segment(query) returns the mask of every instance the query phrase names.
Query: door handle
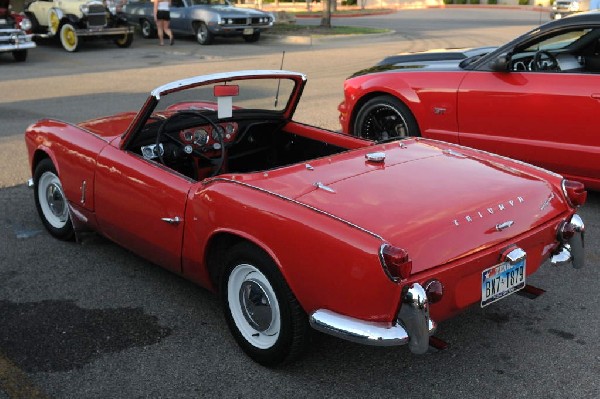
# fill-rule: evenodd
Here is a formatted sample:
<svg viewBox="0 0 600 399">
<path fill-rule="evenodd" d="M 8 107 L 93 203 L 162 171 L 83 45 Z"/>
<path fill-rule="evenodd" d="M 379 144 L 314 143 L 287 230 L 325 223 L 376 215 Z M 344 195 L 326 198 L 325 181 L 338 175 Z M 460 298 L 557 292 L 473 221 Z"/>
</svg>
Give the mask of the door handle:
<svg viewBox="0 0 600 399">
<path fill-rule="evenodd" d="M 600 100 L 600 93 L 592 93 L 591 96 L 593 99 Z"/>
<path fill-rule="evenodd" d="M 161 220 L 167 223 L 172 225 L 176 225 L 183 221 L 183 219 L 178 217 L 173 217 L 175 218 L 161 218 Z"/>
</svg>

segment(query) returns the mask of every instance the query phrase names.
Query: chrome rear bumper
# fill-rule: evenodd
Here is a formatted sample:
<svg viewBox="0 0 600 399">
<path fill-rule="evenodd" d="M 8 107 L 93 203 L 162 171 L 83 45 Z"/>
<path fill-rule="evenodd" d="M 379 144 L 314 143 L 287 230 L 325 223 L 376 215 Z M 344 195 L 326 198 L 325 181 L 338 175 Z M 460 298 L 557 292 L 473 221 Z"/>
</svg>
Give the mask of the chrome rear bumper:
<svg viewBox="0 0 600 399">
<path fill-rule="evenodd" d="M 578 269 L 582 268 L 585 264 L 584 238 L 585 232 L 585 226 L 581 218 L 578 214 L 574 214 L 571 219 L 566 225 L 567 228 L 572 230 L 574 234 L 566 242 L 562 242 L 551 258 L 550 261 L 552 265 L 558 266 L 571 263 L 574 268 Z M 561 229 L 565 229 L 564 225 Z"/>
<path fill-rule="evenodd" d="M 429 305 L 425 291 L 421 285 L 415 283 L 403 295 L 402 305 L 397 319 L 397 323 L 391 326 L 387 323 L 366 321 L 339 314 L 330 310 L 320 309 L 312 313 L 309 318 L 311 326 L 317 330 L 343 339 L 362 344 L 377 346 L 396 346 L 408 344 L 409 348 L 413 353 L 422 354 L 427 352 L 429 345 L 429 336 L 435 332 L 436 323 L 429 318 Z"/>
</svg>

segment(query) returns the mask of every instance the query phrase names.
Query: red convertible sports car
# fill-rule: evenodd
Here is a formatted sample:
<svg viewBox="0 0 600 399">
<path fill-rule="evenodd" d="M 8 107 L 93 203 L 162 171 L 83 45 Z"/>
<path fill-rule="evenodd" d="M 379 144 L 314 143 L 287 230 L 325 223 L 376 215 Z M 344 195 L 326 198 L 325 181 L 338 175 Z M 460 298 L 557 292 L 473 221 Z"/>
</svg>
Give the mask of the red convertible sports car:
<svg viewBox="0 0 600 399">
<path fill-rule="evenodd" d="M 583 185 L 542 169 L 485 152 L 423 138 L 411 138 L 382 144 L 296 122 L 292 118 L 306 82 L 305 75 L 284 71 L 242 71 L 189 78 L 155 88 L 138 112 L 128 112 L 75 124 L 45 118 L 29 127 L 25 133 L 37 210 L 49 233 L 59 239 L 81 238 L 81 232 L 94 230 L 136 253 L 221 295 L 226 321 L 236 341 L 251 358 L 264 365 L 273 365 L 296 358 L 308 344 L 311 328 L 364 344 L 387 346 L 407 344 L 413 353 L 425 353 L 437 324 L 472 305 L 487 306 L 525 287 L 529 276 L 545 262 L 582 267 L 584 225 L 576 210 L 587 199 Z"/>
<path fill-rule="evenodd" d="M 496 49 L 489 48 L 474 57 L 463 59 L 455 50 L 446 54 L 425 53 L 392 57 L 372 68 L 358 72 L 346 81 L 344 87 L 344 100 L 339 107 L 342 130 L 352 135 L 381 141 L 404 136 L 420 136 L 456 143 L 505 155 L 544 167 L 581 182 L 590 188 L 600 191 L 600 126 L 594 118 L 600 113 L 600 12 L 589 12 L 547 23 Z"/>
</svg>

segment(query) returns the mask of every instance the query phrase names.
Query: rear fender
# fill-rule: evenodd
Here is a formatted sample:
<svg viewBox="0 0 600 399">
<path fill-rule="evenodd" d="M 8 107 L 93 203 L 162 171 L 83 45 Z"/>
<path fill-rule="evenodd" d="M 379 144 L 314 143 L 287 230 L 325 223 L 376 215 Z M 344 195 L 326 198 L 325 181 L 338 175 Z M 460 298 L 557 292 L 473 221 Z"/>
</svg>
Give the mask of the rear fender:
<svg viewBox="0 0 600 399">
<path fill-rule="evenodd" d="M 183 272 L 189 278 L 205 286 L 213 286 L 209 276 L 214 276 L 216 272 L 207 270 L 206 254 L 211 252 L 206 248 L 215 232 L 246 240 L 260 248 L 272 258 L 305 311 L 309 313 L 322 308 L 361 319 L 392 323 L 395 318 L 400 299 L 401 287 L 386 276 L 378 256 L 381 238 L 335 218 L 295 202 L 245 184 L 218 178 L 191 194 L 186 208 L 183 256 Z"/>
</svg>

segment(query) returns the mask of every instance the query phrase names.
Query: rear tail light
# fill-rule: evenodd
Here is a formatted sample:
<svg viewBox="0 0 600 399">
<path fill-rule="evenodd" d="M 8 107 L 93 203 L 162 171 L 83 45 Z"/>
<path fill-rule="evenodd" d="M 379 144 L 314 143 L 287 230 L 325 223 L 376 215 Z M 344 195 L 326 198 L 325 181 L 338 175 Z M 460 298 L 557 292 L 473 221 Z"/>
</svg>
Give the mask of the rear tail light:
<svg viewBox="0 0 600 399">
<path fill-rule="evenodd" d="M 428 280 L 424 285 L 424 287 L 429 303 L 432 304 L 438 302 L 442 299 L 444 290 L 443 285 L 438 279 Z"/>
<path fill-rule="evenodd" d="M 394 281 L 407 279 L 410 275 L 412 270 L 412 263 L 406 250 L 387 244 L 383 244 L 380 249 L 380 256 L 383 267 L 387 275 Z"/>
<path fill-rule="evenodd" d="M 563 222 L 560 227 L 558 231 L 558 235 L 557 236 L 559 241 L 563 243 L 568 242 L 568 240 L 572 238 L 576 232 L 571 224 L 567 222 Z"/>
<path fill-rule="evenodd" d="M 562 183 L 562 188 L 565 195 L 571 206 L 575 208 L 580 206 L 584 204 L 586 200 L 587 196 L 587 192 L 584 185 L 579 182 L 565 179 Z"/>
<path fill-rule="evenodd" d="M 566 243 L 577 233 L 583 234 L 585 230 L 585 227 L 581 218 L 578 214 L 574 214 L 569 222 L 563 222 L 560 226 L 557 233 L 557 237 L 558 241 L 562 243 Z"/>
</svg>

